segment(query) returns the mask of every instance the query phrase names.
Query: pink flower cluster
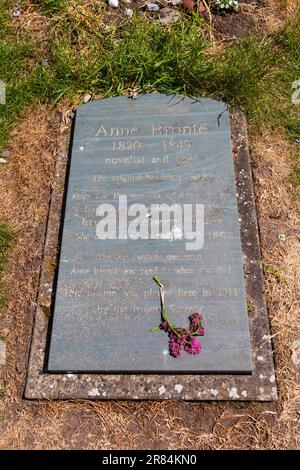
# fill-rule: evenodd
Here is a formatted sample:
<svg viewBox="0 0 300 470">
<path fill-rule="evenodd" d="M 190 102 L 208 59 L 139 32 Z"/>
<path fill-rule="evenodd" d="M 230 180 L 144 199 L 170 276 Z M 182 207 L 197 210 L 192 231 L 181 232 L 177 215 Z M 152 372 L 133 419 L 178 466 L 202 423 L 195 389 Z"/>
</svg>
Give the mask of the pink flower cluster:
<svg viewBox="0 0 300 470">
<path fill-rule="evenodd" d="M 183 350 L 190 354 L 195 355 L 199 354 L 201 351 L 201 345 L 197 337 L 205 335 L 205 331 L 202 325 L 203 318 L 201 314 L 202 313 L 194 312 L 189 318 L 190 327 L 172 328 L 167 321 L 162 321 L 160 328 L 166 332 L 169 336 L 169 349 L 170 355 L 176 358 L 182 355 Z"/>
</svg>

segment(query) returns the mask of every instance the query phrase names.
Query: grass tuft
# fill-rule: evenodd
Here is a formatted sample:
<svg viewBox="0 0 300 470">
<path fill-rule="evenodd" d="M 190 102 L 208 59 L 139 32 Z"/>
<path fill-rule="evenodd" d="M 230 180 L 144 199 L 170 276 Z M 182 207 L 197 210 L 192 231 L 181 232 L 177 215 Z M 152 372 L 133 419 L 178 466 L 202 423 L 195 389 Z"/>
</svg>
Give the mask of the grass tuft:
<svg viewBox="0 0 300 470">
<path fill-rule="evenodd" d="M 14 236 L 12 229 L 9 226 L 2 222 L 0 222 L 0 309 L 5 303 L 6 291 L 5 284 L 1 280 L 5 266 L 7 261 L 9 249 Z"/>
<path fill-rule="evenodd" d="M 280 269 L 277 269 L 271 266 L 267 265 L 264 264 L 264 269 L 266 274 L 273 276 L 280 284 L 286 284 L 286 279 L 283 275 Z"/>
<path fill-rule="evenodd" d="M 43 11 L 48 14 L 53 15 L 60 12 L 65 9 L 67 8 L 68 4 L 67 0 L 44 0 L 38 1 L 38 0 L 33 3 L 37 3 L 41 5 Z"/>
</svg>

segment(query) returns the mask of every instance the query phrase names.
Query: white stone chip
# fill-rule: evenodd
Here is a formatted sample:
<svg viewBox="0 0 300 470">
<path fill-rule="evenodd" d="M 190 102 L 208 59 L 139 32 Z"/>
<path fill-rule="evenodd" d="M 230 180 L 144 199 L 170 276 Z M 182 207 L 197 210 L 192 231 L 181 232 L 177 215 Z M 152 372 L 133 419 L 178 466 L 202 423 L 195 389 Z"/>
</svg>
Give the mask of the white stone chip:
<svg viewBox="0 0 300 470">
<path fill-rule="evenodd" d="M 266 359 L 262 356 L 257 356 L 257 360 L 260 362 L 264 362 L 265 360 Z"/>
<path fill-rule="evenodd" d="M 174 388 L 177 393 L 181 393 L 183 389 L 183 388 L 182 384 L 176 384 Z"/>
<path fill-rule="evenodd" d="M 235 387 L 231 387 L 233 388 L 229 389 L 229 397 L 235 399 L 239 398 L 239 394 L 237 392 L 237 388 Z"/>
<path fill-rule="evenodd" d="M 93 388 L 88 392 L 88 396 L 93 397 L 100 396 L 100 392 L 99 392 L 98 388 Z"/>
<path fill-rule="evenodd" d="M 130 17 L 129 18 L 133 16 L 133 10 L 130 8 L 125 8 L 124 12 L 126 16 Z"/>
<path fill-rule="evenodd" d="M 272 396 L 275 398 L 277 398 L 277 388 L 276 387 L 272 387 Z"/>
<path fill-rule="evenodd" d="M 157 4 L 153 3 L 146 3 L 146 10 L 150 12 L 156 12 L 160 10 L 160 8 Z"/>
<path fill-rule="evenodd" d="M 119 4 L 119 0 L 108 0 L 108 5 L 113 8 L 118 8 Z"/>
<path fill-rule="evenodd" d="M 85 95 L 83 99 L 83 101 L 85 104 L 88 103 L 91 99 L 92 97 L 90 93 L 89 93 L 85 94 Z"/>
</svg>

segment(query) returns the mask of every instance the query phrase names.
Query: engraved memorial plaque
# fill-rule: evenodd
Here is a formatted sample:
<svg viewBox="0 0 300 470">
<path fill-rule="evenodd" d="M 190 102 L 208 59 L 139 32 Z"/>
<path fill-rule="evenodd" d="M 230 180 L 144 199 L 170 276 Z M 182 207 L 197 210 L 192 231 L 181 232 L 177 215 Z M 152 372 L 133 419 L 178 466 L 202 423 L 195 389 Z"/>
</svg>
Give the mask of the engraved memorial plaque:
<svg viewBox="0 0 300 470">
<path fill-rule="evenodd" d="M 123 97 L 97 101 L 80 106 L 76 114 L 69 175 L 66 187 L 66 204 L 62 230 L 61 248 L 55 294 L 47 368 L 51 372 L 162 373 L 238 373 L 251 374 L 252 366 L 239 222 L 232 150 L 229 113 L 224 103 L 206 99 L 195 99 L 156 94 L 141 96 L 135 100 Z M 168 351 L 168 335 L 162 331 L 151 331 L 160 321 L 160 301 L 158 288 L 152 276 L 159 276 L 165 287 L 165 303 L 169 318 L 177 326 L 187 326 L 189 314 L 201 310 L 206 334 L 200 338 L 202 353 L 194 356 L 185 352 L 178 358 L 171 357 Z M 162 230 L 164 217 L 157 219 L 156 215 L 163 205 L 170 220 L 170 228 Z"/>
</svg>

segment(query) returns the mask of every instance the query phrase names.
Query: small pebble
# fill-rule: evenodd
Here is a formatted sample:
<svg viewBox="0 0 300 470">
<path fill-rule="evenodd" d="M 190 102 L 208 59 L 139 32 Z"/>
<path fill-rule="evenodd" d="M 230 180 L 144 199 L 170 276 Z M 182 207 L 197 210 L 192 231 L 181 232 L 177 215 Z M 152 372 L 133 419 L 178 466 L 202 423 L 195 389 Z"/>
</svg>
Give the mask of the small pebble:
<svg viewBox="0 0 300 470">
<path fill-rule="evenodd" d="M 133 13 L 133 10 L 130 8 L 125 8 L 124 12 L 126 16 L 131 17 L 132 17 Z"/>
<path fill-rule="evenodd" d="M 0 343 L 0 364 L 5 364 L 6 358 L 6 347 L 5 343 L 1 338 Z"/>
<path fill-rule="evenodd" d="M 292 362 L 295 367 L 298 367 L 300 363 L 300 352 L 299 350 L 292 352 L 291 360 Z"/>
<path fill-rule="evenodd" d="M 108 0 L 108 5 L 113 8 L 118 8 L 119 4 L 119 0 Z"/>
<path fill-rule="evenodd" d="M 6 162 L 7 161 L 3 158 L 0 158 L 0 162 L 1 164 L 5 164 Z"/>
<path fill-rule="evenodd" d="M 294 341 L 293 342 L 290 347 L 292 351 L 300 350 L 300 339 L 298 339 Z"/>
<path fill-rule="evenodd" d="M 169 7 L 165 7 L 160 9 L 160 14 L 165 15 L 169 14 L 175 11 L 174 10 L 174 9 Z M 177 12 L 176 13 L 177 15 Z"/>
<path fill-rule="evenodd" d="M 88 93 L 84 96 L 83 101 L 85 103 L 86 103 L 90 101 L 92 97 L 91 94 Z"/>
<path fill-rule="evenodd" d="M 156 12 L 160 10 L 160 8 L 157 4 L 153 3 L 146 3 L 146 10 L 150 12 Z"/>
<path fill-rule="evenodd" d="M 177 6 L 181 4 L 182 0 L 171 0 L 171 2 L 170 2 L 172 6 Z"/>
<path fill-rule="evenodd" d="M 291 361 L 295 367 L 298 367 L 300 363 L 300 340 L 298 339 L 293 342 L 290 347 L 292 351 Z"/>
<path fill-rule="evenodd" d="M 171 12 L 167 14 L 166 14 L 159 20 L 160 24 L 164 25 L 168 25 L 169 24 L 174 23 L 180 19 L 180 14 L 178 10 L 171 10 Z"/>
<path fill-rule="evenodd" d="M 41 61 L 41 65 L 44 67 L 49 67 L 49 64 L 48 59 L 42 59 Z"/>
<path fill-rule="evenodd" d="M 193 11 L 195 7 L 195 1 L 193 0 L 183 0 L 182 3 L 183 7 L 188 10 L 191 11 Z"/>
<path fill-rule="evenodd" d="M 8 158 L 10 155 L 10 151 L 8 149 L 4 149 L 1 155 L 3 158 Z"/>
<path fill-rule="evenodd" d="M 280 233 L 278 236 L 278 239 L 281 241 L 285 241 L 286 239 L 286 237 L 284 233 Z"/>
<path fill-rule="evenodd" d="M 13 13 L 14 18 L 15 17 L 19 17 L 21 13 L 20 10 L 14 10 Z"/>
</svg>

